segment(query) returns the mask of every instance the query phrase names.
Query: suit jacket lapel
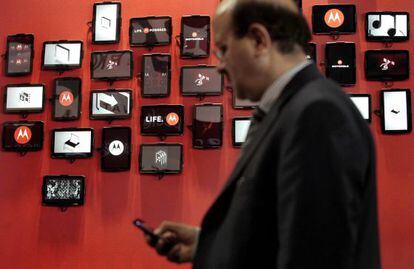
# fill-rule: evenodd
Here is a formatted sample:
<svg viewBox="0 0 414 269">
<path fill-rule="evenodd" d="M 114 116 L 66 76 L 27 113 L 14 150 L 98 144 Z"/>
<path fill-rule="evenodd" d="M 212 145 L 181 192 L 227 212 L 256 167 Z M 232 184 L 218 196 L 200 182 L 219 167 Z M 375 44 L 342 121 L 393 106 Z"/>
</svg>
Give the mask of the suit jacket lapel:
<svg viewBox="0 0 414 269">
<path fill-rule="evenodd" d="M 223 212 L 223 210 L 228 209 L 221 206 L 221 201 L 225 200 L 225 195 L 228 191 L 232 190 L 249 160 L 251 159 L 253 154 L 256 150 L 261 142 L 268 132 L 268 131 L 277 121 L 279 115 L 285 104 L 289 101 L 292 96 L 302 89 L 305 85 L 311 81 L 323 77 L 312 63 L 299 72 L 288 84 L 283 91 L 281 95 L 272 107 L 272 108 L 260 124 L 260 126 L 255 135 L 244 150 L 243 154 L 239 159 L 234 170 L 228 180 L 217 199 L 205 216 L 203 223 L 203 226 L 209 222 L 209 218 L 210 212 L 214 212 L 214 208 L 219 208 L 219 212 Z"/>
</svg>

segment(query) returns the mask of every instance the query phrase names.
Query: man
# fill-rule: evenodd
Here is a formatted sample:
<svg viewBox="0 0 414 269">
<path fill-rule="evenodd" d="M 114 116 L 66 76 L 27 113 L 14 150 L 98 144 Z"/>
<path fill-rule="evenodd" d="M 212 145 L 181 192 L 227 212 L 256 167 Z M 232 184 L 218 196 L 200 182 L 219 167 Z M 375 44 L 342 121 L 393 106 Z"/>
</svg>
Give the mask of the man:
<svg viewBox="0 0 414 269">
<path fill-rule="evenodd" d="M 336 84 L 322 76 L 314 65 L 307 61 L 304 50 L 310 38 L 308 26 L 292 0 L 231 0 L 220 3 L 214 22 L 215 43 L 218 49 L 219 70 L 227 75 L 238 97 L 260 102 L 254 114 L 252 126 L 238 162 L 226 185 L 205 216 L 200 229 L 173 222 L 164 222 L 155 232 L 162 237 L 154 246 L 160 254 L 175 262 L 191 262 L 196 269 L 238 269 L 266 268 L 289 269 L 380 269 L 377 217 L 374 145 L 368 126 L 348 97 Z"/>
</svg>

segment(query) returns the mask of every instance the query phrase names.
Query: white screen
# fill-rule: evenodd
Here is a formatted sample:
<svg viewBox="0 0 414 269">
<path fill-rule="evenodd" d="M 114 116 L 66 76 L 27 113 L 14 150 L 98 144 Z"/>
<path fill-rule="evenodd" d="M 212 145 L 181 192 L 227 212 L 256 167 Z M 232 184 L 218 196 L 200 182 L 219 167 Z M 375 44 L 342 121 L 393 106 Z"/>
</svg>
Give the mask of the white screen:
<svg viewBox="0 0 414 269">
<path fill-rule="evenodd" d="M 118 115 L 122 116 L 129 115 L 130 111 L 130 96 L 129 92 L 114 91 L 112 92 L 101 92 L 103 93 L 94 92 L 92 96 L 92 115 L 112 115 L 116 116 Z"/>
<path fill-rule="evenodd" d="M 7 91 L 6 110 L 10 111 L 31 110 L 35 109 L 42 110 L 43 106 L 43 94 L 44 86 L 20 86 L 16 87 L 12 86 L 7 87 Z"/>
<path fill-rule="evenodd" d="M 407 15 L 387 15 L 385 14 L 381 15 L 377 15 L 371 14 L 373 15 L 368 15 L 368 36 L 381 37 L 390 37 L 387 30 L 394 28 L 396 29 L 395 37 L 406 37 L 408 32 Z M 374 28 L 372 24 L 376 21 L 380 21 L 380 28 Z M 395 22 L 393 21 L 395 16 Z"/>
<path fill-rule="evenodd" d="M 58 43 L 56 44 L 46 44 L 44 50 L 44 66 L 51 65 L 80 65 L 81 59 L 81 43 Z"/>
<path fill-rule="evenodd" d="M 96 5 L 95 26 L 95 41 L 116 41 L 117 26 L 117 22 L 118 4 L 100 4 Z"/>
<path fill-rule="evenodd" d="M 234 129 L 235 127 L 235 142 L 237 143 L 241 143 L 245 142 L 246 137 L 250 126 L 251 120 L 247 120 L 243 119 L 244 120 L 237 120 L 236 119 Z"/>
<path fill-rule="evenodd" d="M 370 102 L 369 97 L 365 96 L 357 97 L 359 96 L 350 96 L 351 99 L 360 112 L 363 118 L 367 120 L 370 119 L 369 102 Z"/>
<path fill-rule="evenodd" d="M 396 130 L 408 130 L 407 107 L 407 95 L 405 91 L 393 91 L 391 92 L 383 92 L 384 96 L 384 110 L 385 130 L 389 131 Z"/>
<path fill-rule="evenodd" d="M 92 135 L 92 131 L 56 131 L 54 134 L 54 146 L 53 153 L 90 153 L 91 151 Z"/>
</svg>

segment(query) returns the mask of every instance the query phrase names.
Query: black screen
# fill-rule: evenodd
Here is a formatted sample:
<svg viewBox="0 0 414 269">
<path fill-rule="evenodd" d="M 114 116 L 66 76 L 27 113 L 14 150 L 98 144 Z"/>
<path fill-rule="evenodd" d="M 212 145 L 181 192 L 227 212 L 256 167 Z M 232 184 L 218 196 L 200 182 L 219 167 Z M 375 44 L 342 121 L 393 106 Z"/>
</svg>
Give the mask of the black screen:
<svg viewBox="0 0 414 269">
<path fill-rule="evenodd" d="M 6 75 L 10 76 L 30 74 L 32 70 L 33 50 L 34 36 L 30 34 L 26 35 L 18 35 L 8 36 L 7 39 L 6 67 Z"/>
<path fill-rule="evenodd" d="M 257 106 L 259 102 L 253 102 L 247 99 L 242 99 L 238 98 L 236 93 L 233 89 L 232 96 L 232 104 L 233 108 L 238 109 L 252 109 Z"/>
<path fill-rule="evenodd" d="M 409 78 L 409 52 L 404 50 L 368 50 L 365 54 L 365 70 L 366 78 L 369 80 L 387 81 L 404 80 Z"/>
<path fill-rule="evenodd" d="M 109 127 L 103 128 L 102 135 L 102 145 L 101 166 L 103 170 L 108 171 L 124 171 L 130 169 L 131 151 L 131 129 L 128 127 Z"/>
<path fill-rule="evenodd" d="M 181 57 L 185 58 L 189 58 L 208 57 L 210 49 L 210 16 L 189 16 L 187 17 L 182 17 L 182 21 L 181 46 Z"/>
<path fill-rule="evenodd" d="M 355 5 L 315 5 L 312 9 L 312 20 L 313 32 L 319 34 L 342 33 L 352 33 L 356 31 L 356 10 Z"/>
<path fill-rule="evenodd" d="M 223 130 L 222 111 L 222 105 L 213 105 L 208 104 L 208 105 L 194 105 L 193 126 L 193 148 L 216 148 L 222 146 L 222 134 Z"/>
<path fill-rule="evenodd" d="M 171 41 L 171 34 L 172 30 L 171 17 L 145 17 L 143 18 L 132 18 L 130 21 L 130 42 L 131 46 L 151 46 L 169 44 Z"/>
<path fill-rule="evenodd" d="M 342 85 L 351 85 L 355 84 L 356 80 L 355 50 L 355 43 L 344 43 L 340 42 L 338 43 L 330 43 L 326 44 L 326 76 L 336 81 Z"/>
<path fill-rule="evenodd" d="M 46 176 L 43 178 L 42 195 L 42 201 L 44 205 L 57 206 L 71 206 L 82 205 L 84 204 L 85 188 L 85 176 L 74 176 L 62 175 L 60 176 Z"/>
<path fill-rule="evenodd" d="M 128 79 L 132 78 L 133 62 L 132 55 L 132 51 L 107 51 L 105 52 L 93 52 L 91 55 L 91 75 L 93 79 L 105 79 L 109 80 L 122 79 Z"/>
<path fill-rule="evenodd" d="M 194 66 L 181 67 L 181 90 L 183 95 L 219 95 L 223 92 L 224 79 L 223 75 L 218 72 L 216 66 L 204 66 L 200 67 Z"/>
<path fill-rule="evenodd" d="M 308 60 L 313 60 L 316 64 L 317 60 L 316 49 L 316 44 L 314 43 L 309 43 L 307 47 L 306 56 Z"/>
<path fill-rule="evenodd" d="M 388 42 L 395 41 L 401 41 L 408 40 L 409 36 L 409 14 L 405 12 L 370 12 L 366 14 L 366 37 L 368 41 L 384 41 Z"/>
<path fill-rule="evenodd" d="M 80 114 L 81 92 L 81 80 L 78 78 L 57 78 L 54 82 L 54 101 L 53 120 L 74 120 L 79 118 Z"/>
<path fill-rule="evenodd" d="M 180 173 L 182 170 L 182 148 L 183 148 L 181 144 L 142 144 L 140 154 L 140 173 Z"/>
<path fill-rule="evenodd" d="M 183 133 L 184 123 L 184 107 L 181 105 L 156 105 L 152 106 L 141 106 L 141 133 L 151 135 L 177 135 Z"/>
<path fill-rule="evenodd" d="M 157 97 L 168 96 L 170 91 L 170 84 L 171 76 L 170 72 L 171 64 L 171 56 L 166 54 L 155 54 L 151 55 L 144 55 L 143 58 L 142 63 L 141 82 L 142 96 L 147 97 L 151 97 L 155 96 Z"/>
<path fill-rule="evenodd" d="M 34 151 L 41 150 L 43 145 L 43 126 L 44 126 L 43 122 L 5 122 L 3 125 L 3 149 L 7 151 Z"/>
<path fill-rule="evenodd" d="M 129 118 L 131 114 L 132 104 L 132 90 L 117 90 L 113 90 L 95 91 L 91 91 L 90 96 L 90 119 L 120 119 Z"/>
</svg>

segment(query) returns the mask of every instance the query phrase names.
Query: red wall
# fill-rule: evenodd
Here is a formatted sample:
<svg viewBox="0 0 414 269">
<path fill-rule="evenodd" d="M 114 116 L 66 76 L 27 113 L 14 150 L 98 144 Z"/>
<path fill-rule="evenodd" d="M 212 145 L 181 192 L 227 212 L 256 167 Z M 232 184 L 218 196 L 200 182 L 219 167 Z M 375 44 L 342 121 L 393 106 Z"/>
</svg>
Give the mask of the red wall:
<svg viewBox="0 0 414 269">
<path fill-rule="evenodd" d="M 134 217 L 140 216 L 154 226 L 166 219 L 198 225 L 208 207 L 218 193 L 234 165 L 239 151 L 231 147 L 231 117 L 249 115 L 249 111 L 238 111 L 231 108 L 231 93 L 226 91 L 222 97 L 208 97 L 203 101 L 223 103 L 225 118 L 223 147 L 218 150 L 195 150 L 191 148 L 191 133 L 186 129 L 182 137 L 170 137 L 165 142 L 179 142 L 184 144 L 184 172 L 180 175 L 168 176 L 160 180 L 153 176 L 143 176 L 138 173 L 138 146 L 142 143 L 158 141 L 153 137 L 142 137 L 139 133 L 139 106 L 143 104 L 168 103 L 185 105 L 185 124 L 191 124 L 191 105 L 201 102 L 195 98 L 179 96 L 179 69 L 182 65 L 215 64 L 213 57 L 206 60 L 179 60 L 179 50 L 176 44 L 155 48 L 152 52 L 172 53 L 172 89 L 170 97 L 161 99 L 141 98 L 138 79 L 115 82 L 113 88 L 131 88 L 134 92 L 134 109 L 132 119 L 117 121 L 111 124 L 131 126 L 133 134 L 133 154 L 131 171 L 118 173 L 104 173 L 100 171 L 99 154 L 90 159 L 78 160 L 74 163 L 50 158 L 50 130 L 54 128 L 73 127 L 93 127 L 95 131 L 95 147 L 101 144 L 101 129 L 109 124 L 103 121 L 89 121 L 89 90 L 109 88 L 108 83 L 91 81 L 89 71 L 90 52 L 94 51 L 116 49 L 130 49 L 128 38 L 129 18 L 152 15 L 169 15 L 173 17 L 173 36 L 179 34 L 181 16 L 192 14 L 213 14 L 218 1 L 184 0 L 122 1 L 122 30 L 120 43 L 113 45 L 91 45 L 91 36 L 86 23 L 92 19 L 93 1 L 56 1 L 16 0 L 3 2 L 0 13 L 0 49 L 6 50 L 6 35 L 21 33 L 33 33 L 35 37 L 35 49 L 34 68 L 32 75 L 18 78 L 4 77 L 4 62 L 0 66 L 0 85 L 25 82 L 46 84 L 48 97 L 52 96 L 52 80 L 60 75 L 54 71 L 40 71 L 42 45 L 44 41 L 67 39 L 83 40 L 85 53 L 82 69 L 65 72 L 62 76 L 77 76 L 83 79 L 82 119 L 71 122 L 54 122 L 51 118 L 51 104 L 47 104 L 45 113 L 29 115 L 28 120 L 41 120 L 45 122 L 45 142 L 43 151 L 29 153 L 24 157 L 8 152 L 0 152 L 0 213 L 0 260 L 3 268 L 177 268 L 158 256 L 144 244 L 142 234 L 130 224 Z M 379 119 L 373 115 L 372 130 L 377 141 L 378 161 L 378 181 L 382 260 L 384 269 L 412 269 L 414 265 L 414 198 L 413 167 L 410 162 L 414 157 L 412 135 L 386 136 L 380 133 Z M 358 69 L 357 86 L 345 89 L 350 92 L 373 94 L 373 109 L 379 106 L 379 90 L 384 87 L 380 82 L 365 82 L 362 67 L 364 50 L 382 48 L 382 43 L 365 43 L 364 24 L 364 12 L 376 10 L 401 10 L 414 11 L 414 4 L 409 1 L 366 0 L 357 2 L 358 20 L 358 34 L 340 37 L 339 41 L 356 41 Z M 44 174 L 85 174 L 87 183 L 85 205 L 62 212 L 56 208 L 41 207 L 41 185 Z M 151 52 L 143 48 L 134 48 L 134 74 L 140 73 L 140 55 Z M 318 45 L 318 60 L 323 59 L 323 44 L 331 40 L 323 35 L 313 38 Z M 334 2 L 323 0 L 304 3 L 304 13 L 310 19 L 311 4 Z M 20 119 L 18 115 L 7 115 L 0 112 L 0 122 Z M 408 88 L 413 80 L 395 83 L 395 87 Z M 411 49 L 407 42 L 393 45 L 394 49 Z M 337 1 L 343 3 L 352 3 L 352 1 Z"/>
</svg>

